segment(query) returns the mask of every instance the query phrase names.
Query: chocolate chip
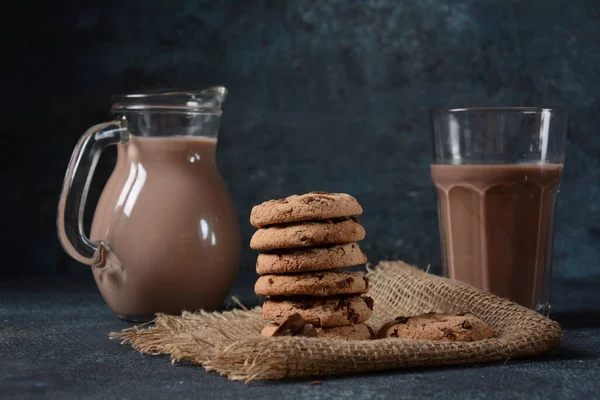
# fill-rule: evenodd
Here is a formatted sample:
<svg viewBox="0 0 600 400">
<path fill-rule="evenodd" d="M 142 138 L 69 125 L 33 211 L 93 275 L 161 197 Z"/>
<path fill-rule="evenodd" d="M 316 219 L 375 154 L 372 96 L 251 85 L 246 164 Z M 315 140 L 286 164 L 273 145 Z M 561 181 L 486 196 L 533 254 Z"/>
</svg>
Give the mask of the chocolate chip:
<svg viewBox="0 0 600 400">
<path fill-rule="evenodd" d="M 316 277 L 318 278 L 318 280 L 322 280 L 325 276 L 325 274 L 323 273 L 319 273 L 315 274 L 315 278 Z"/>
<path fill-rule="evenodd" d="M 300 303 L 295 303 L 294 302 L 293 307 L 298 309 L 305 310 L 310 309 L 312 305 L 310 302 L 298 302 Z"/>
<path fill-rule="evenodd" d="M 465 321 L 461 324 L 462 328 L 467 329 L 471 329 L 472 327 L 472 325 L 467 321 Z"/>
<path fill-rule="evenodd" d="M 388 337 L 387 332 L 389 329 L 399 324 L 398 320 L 394 320 L 386 323 L 380 328 L 377 334 L 377 339 L 382 339 Z M 398 330 L 397 328 L 392 332 L 396 332 L 396 336 L 394 337 L 398 337 Z"/>
<path fill-rule="evenodd" d="M 339 288 L 348 288 L 349 286 L 349 284 L 348 279 L 352 279 L 350 278 L 342 280 L 336 282 L 336 287 Z"/>
<path fill-rule="evenodd" d="M 365 276 L 362 277 L 365 283 L 365 287 L 368 289 L 370 285 L 369 283 L 369 279 Z"/>
<path fill-rule="evenodd" d="M 296 313 L 285 319 L 273 333 L 272 336 L 298 336 L 317 337 L 317 332 L 312 324 L 307 324 L 300 314 Z"/>
<path fill-rule="evenodd" d="M 371 297 L 367 296 L 364 296 L 363 298 L 367 306 L 370 310 L 373 310 L 374 305 L 374 301 Z"/>
<path fill-rule="evenodd" d="M 360 317 L 353 309 L 349 309 L 348 312 L 348 320 L 352 322 L 353 323 L 358 323 L 360 319 Z"/>
<path fill-rule="evenodd" d="M 346 280 L 348 284 L 352 284 L 354 281 L 355 280 L 351 277 L 347 278 Z"/>
<path fill-rule="evenodd" d="M 268 282 L 271 286 L 274 282 L 272 278 L 268 278 Z"/>
<path fill-rule="evenodd" d="M 334 309 L 334 311 L 336 311 L 344 309 L 347 305 L 346 301 L 344 299 L 340 299 L 336 305 Z"/>
<path fill-rule="evenodd" d="M 322 198 L 318 196 L 308 196 L 302 200 L 302 203 L 306 204 L 310 204 L 316 202 L 318 202 L 322 200 Z"/>
<path fill-rule="evenodd" d="M 446 338 L 451 339 L 456 339 L 456 337 L 455 333 L 450 330 L 449 328 L 445 328 L 444 330 L 443 328 L 444 335 Z"/>
</svg>

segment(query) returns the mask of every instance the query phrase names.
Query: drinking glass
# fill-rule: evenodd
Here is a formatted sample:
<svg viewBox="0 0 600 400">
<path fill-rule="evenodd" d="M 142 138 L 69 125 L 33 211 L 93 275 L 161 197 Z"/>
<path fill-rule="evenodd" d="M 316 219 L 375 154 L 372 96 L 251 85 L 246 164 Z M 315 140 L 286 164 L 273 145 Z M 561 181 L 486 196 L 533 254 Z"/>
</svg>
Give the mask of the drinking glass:
<svg viewBox="0 0 600 400">
<path fill-rule="evenodd" d="M 476 107 L 436 110 L 432 114 L 433 153 L 431 176 L 438 194 L 438 209 L 443 267 L 446 276 L 462 281 L 548 315 L 550 306 L 550 288 L 555 206 L 562 175 L 565 151 L 567 114 L 565 108 L 519 107 L 493 108 Z"/>
</svg>

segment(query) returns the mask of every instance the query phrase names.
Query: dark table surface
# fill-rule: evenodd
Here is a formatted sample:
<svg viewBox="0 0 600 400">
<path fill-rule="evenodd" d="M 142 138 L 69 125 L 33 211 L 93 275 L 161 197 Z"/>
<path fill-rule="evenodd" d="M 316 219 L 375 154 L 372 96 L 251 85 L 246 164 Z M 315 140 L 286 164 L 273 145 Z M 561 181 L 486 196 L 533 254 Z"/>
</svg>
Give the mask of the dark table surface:
<svg viewBox="0 0 600 400">
<path fill-rule="evenodd" d="M 573 398 L 600 399 L 600 279 L 575 282 L 563 281 L 554 284 L 554 318 L 560 322 L 564 330 L 563 341 L 557 351 L 532 359 L 510 360 L 506 363 L 440 368 L 418 369 L 322 379 L 319 385 L 311 384 L 311 379 L 246 384 L 235 382 L 193 366 L 173 366 L 165 356 L 146 356 L 107 338 L 107 334 L 132 325 L 116 318 L 104 303 L 88 273 L 48 278 L 0 278 L 0 398 L 203 398 L 234 399 L 238 398 L 317 399 L 349 398 L 360 399 L 397 398 L 480 398 L 484 399 L 535 398 Z M 251 285 L 241 285 L 231 291 L 249 303 L 257 301 L 251 294 Z"/>
</svg>

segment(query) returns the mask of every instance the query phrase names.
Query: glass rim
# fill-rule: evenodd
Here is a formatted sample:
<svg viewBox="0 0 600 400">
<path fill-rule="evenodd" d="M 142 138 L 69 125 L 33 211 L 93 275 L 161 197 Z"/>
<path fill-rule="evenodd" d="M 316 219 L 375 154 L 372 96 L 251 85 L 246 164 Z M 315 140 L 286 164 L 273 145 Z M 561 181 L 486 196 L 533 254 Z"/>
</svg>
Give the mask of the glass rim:
<svg viewBox="0 0 600 400">
<path fill-rule="evenodd" d="M 475 106 L 473 107 L 461 107 L 447 108 L 431 109 L 431 114 L 441 114 L 479 112 L 501 113 L 505 112 L 538 113 L 553 111 L 566 112 L 566 106 L 492 106 L 488 107 L 484 106 Z"/>
<path fill-rule="evenodd" d="M 114 113 L 133 111 L 138 111 L 161 110 L 174 112 L 211 113 L 220 114 L 222 105 L 228 93 L 227 89 L 222 86 L 216 86 L 202 90 L 194 90 L 190 91 L 167 89 L 160 90 L 116 95 L 111 96 L 111 111 Z"/>
</svg>

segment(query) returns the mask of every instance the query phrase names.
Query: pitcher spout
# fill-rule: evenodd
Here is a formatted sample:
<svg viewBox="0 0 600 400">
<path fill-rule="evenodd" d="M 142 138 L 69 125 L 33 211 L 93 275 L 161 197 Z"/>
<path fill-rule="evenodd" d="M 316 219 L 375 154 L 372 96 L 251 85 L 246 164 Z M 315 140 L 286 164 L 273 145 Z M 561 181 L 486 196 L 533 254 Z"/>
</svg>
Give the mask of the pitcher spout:
<svg viewBox="0 0 600 400">
<path fill-rule="evenodd" d="M 203 90 L 199 93 L 202 95 L 200 99 L 208 104 L 206 105 L 210 105 L 216 109 L 221 110 L 222 105 L 226 99 L 228 93 L 227 89 L 223 86 L 213 86 L 213 87 Z"/>
</svg>

